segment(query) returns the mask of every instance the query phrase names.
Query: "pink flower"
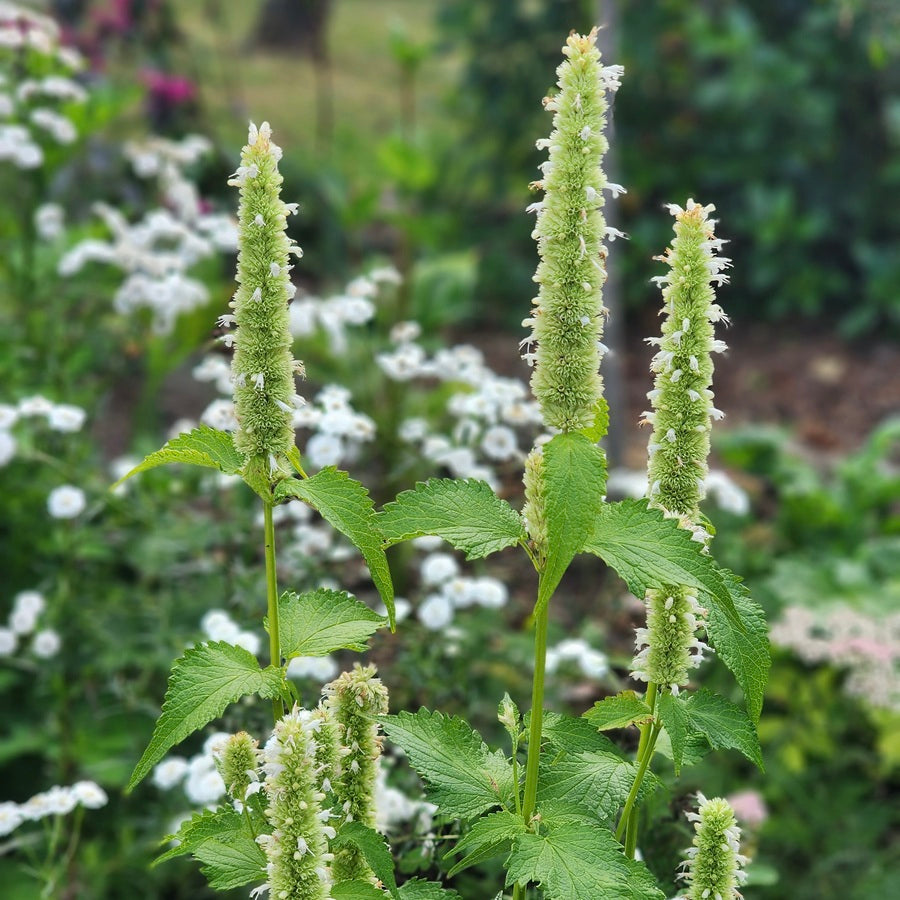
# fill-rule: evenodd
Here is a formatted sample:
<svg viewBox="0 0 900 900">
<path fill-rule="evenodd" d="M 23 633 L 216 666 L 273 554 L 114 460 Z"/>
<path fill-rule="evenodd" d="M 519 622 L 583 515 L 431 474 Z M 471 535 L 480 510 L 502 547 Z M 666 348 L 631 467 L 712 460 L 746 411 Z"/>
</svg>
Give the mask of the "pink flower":
<svg viewBox="0 0 900 900">
<path fill-rule="evenodd" d="M 755 790 L 750 789 L 730 795 L 727 799 L 733 810 L 736 817 L 744 825 L 750 828 L 755 828 L 761 825 L 768 817 L 768 810 L 762 795 Z"/>
</svg>

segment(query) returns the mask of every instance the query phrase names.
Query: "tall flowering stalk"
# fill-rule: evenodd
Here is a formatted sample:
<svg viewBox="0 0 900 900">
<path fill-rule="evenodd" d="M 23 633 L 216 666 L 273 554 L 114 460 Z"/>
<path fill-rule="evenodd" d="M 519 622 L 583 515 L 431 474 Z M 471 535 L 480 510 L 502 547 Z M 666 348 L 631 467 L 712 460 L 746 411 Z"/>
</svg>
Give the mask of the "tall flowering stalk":
<svg viewBox="0 0 900 900">
<path fill-rule="evenodd" d="M 388 693 L 381 680 L 377 678 L 375 666 L 361 666 L 357 663 L 352 671 L 345 672 L 323 689 L 326 707 L 333 717 L 342 749 L 339 774 L 332 786 L 339 806 L 339 813 L 344 822 L 358 822 L 371 828 L 376 824 L 375 787 L 378 761 L 381 755 L 382 741 L 376 719 L 388 712 Z M 357 847 L 349 846 L 338 850 L 334 863 L 335 877 L 339 880 L 361 879 L 375 881 L 374 875 Z"/>
<path fill-rule="evenodd" d="M 554 112 L 553 129 L 549 138 L 538 141 L 538 149 L 549 148 L 549 158 L 541 167 L 544 177 L 531 186 L 545 191 L 544 199 L 528 208 L 538 214 L 534 233 L 541 258 L 534 279 L 540 286 L 531 316 L 522 323 L 533 330 L 524 342 L 526 360 L 535 366 L 530 385 L 540 405 L 545 424 L 563 431 L 575 431 L 592 426 L 603 391 L 599 370 L 603 324 L 602 286 L 606 279 L 604 238 L 618 233 L 607 229 L 601 211 L 604 188 L 620 191 L 620 187 L 608 184 L 601 163 L 608 146 L 604 133 L 608 104 L 605 92 L 617 89 L 621 66 L 601 67 L 595 28 L 586 36 L 571 34 L 562 50 L 566 58 L 557 70 L 559 94 L 544 100 L 545 108 Z"/>
<path fill-rule="evenodd" d="M 703 498 L 712 421 L 723 418 L 723 413 L 713 406 L 712 378 L 713 368 L 712 353 L 725 351 L 726 345 L 714 337 L 714 324 L 728 319 L 715 301 L 714 284 L 727 284 L 730 259 L 716 255 L 724 242 L 715 237 L 715 221 L 708 217 L 714 208 L 688 200 L 685 209 L 673 203 L 667 206 L 675 218 L 674 239 L 664 255 L 656 258 L 668 264 L 668 272 L 653 279 L 662 286 L 664 320 L 661 337 L 647 340 L 659 348 L 650 365 L 655 375 L 654 387 L 647 395 L 653 409 L 644 413 L 643 421 L 654 426 L 648 449 L 649 504 L 680 520 L 682 526 L 691 530 L 694 540 L 706 545 L 711 537 L 703 526 L 699 505 Z M 708 647 L 697 635 L 707 611 L 699 605 L 695 589 L 678 585 L 666 585 L 646 591 L 646 626 L 636 631 L 632 678 L 649 683 L 645 701 L 654 710 L 660 688 L 676 694 L 689 681 L 689 671 L 701 663 Z M 633 810 L 642 775 L 651 760 L 658 731 L 651 725 L 643 725 L 638 752 L 639 774 L 620 822 L 619 834 L 626 833 L 626 850 L 633 853 L 636 839 L 636 816 Z"/>
<path fill-rule="evenodd" d="M 335 835 L 334 829 L 326 823 L 331 813 L 321 805 L 326 796 L 320 791 L 316 774 L 316 733 L 321 721 L 296 708 L 278 722 L 264 750 L 265 789 L 267 800 L 266 816 L 273 828 L 272 833 L 256 838 L 264 850 L 267 860 L 268 887 L 272 898 L 279 900 L 326 900 L 333 878 L 329 865 L 333 857 L 328 851 L 328 838 Z"/>
<path fill-rule="evenodd" d="M 739 888 L 747 877 L 742 867 L 749 861 L 740 851 L 741 832 L 729 803 L 721 798 L 709 799 L 698 793 L 698 813 L 688 812 L 686 817 L 694 824 L 695 834 L 692 847 L 687 850 L 682 875 L 688 885 L 688 890 L 679 900 L 740 900 Z"/>
</svg>

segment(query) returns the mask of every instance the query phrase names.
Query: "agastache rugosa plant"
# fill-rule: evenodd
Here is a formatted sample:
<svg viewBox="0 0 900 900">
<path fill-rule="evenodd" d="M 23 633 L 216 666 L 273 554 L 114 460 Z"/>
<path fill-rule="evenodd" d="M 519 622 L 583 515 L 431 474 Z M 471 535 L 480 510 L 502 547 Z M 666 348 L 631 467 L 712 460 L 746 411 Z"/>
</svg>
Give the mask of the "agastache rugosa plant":
<svg viewBox="0 0 900 900">
<path fill-rule="evenodd" d="M 192 462 L 240 475 L 263 499 L 270 665 L 263 668 L 247 651 L 221 643 L 200 644 L 176 663 L 157 730 L 132 779 L 132 787 L 166 751 L 247 692 L 273 698 L 276 730 L 266 747 L 265 790 L 253 789 L 254 777 L 230 776 L 245 802 L 201 815 L 182 828 L 178 852 L 191 852 L 203 862 L 216 888 L 259 881 L 278 898 L 376 897 L 456 896 L 433 883 L 399 885 L 384 841 L 373 831 L 375 767 L 380 750 L 377 722 L 406 753 L 444 818 L 461 822 L 462 837 L 449 852 L 460 855 L 449 876 L 497 855 L 504 856 L 504 884 L 489 886 L 486 896 L 511 889 L 514 900 L 541 894 L 551 900 L 663 900 L 665 895 L 635 852 L 640 804 L 659 784 L 649 765 L 657 746 L 672 758 L 676 772 L 711 748 L 734 748 L 761 763 L 756 730 L 768 662 L 764 620 L 736 577 L 716 566 L 708 550 L 709 530 L 699 510 L 711 419 L 712 322 L 722 318 L 710 285 L 725 280 L 707 207 L 678 208 L 665 291 L 667 317 L 655 370 L 650 498 L 607 503 L 605 457 L 600 445 L 607 419 L 599 372 L 607 240 L 617 236 L 602 219 L 603 190 L 622 191 L 607 182 L 601 167 L 608 96 L 620 84 L 621 66 L 602 66 L 594 32 L 567 38 L 556 94 L 544 103 L 555 116 L 542 178 L 535 231 L 541 258 L 535 278 L 539 285 L 523 355 L 534 367 L 532 385 L 551 435 L 527 457 L 524 476 L 526 503 L 521 515 L 481 480 L 432 479 L 401 494 L 376 515 L 363 487 L 330 467 L 308 478 L 290 434 L 292 396 L 290 347 L 282 331 L 287 297 L 287 251 L 276 157 L 267 128 L 254 129 L 236 178 L 242 189 L 240 285 L 235 306 L 237 355 L 234 364 L 238 435 L 201 429 L 172 441 L 135 471 L 169 462 Z M 285 660 L 344 648 L 361 650 L 382 619 L 343 591 L 277 592 L 271 507 L 294 497 L 308 503 L 359 547 L 392 618 L 392 591 L 382 548 L 423 535 L 439 536 L 474 560 L 515 545 L 521 548 L 537 574 L 531 708 L 525 717 L 507 695 L 498 715 L 510 739 L 512 754 L 490 749 L 464 720 L 424 709 L 387 716 L 387 697 L 372 668 L 359 667 L 333 681 L 316 711 L 282 711 L 296 699 L 285 678 Z M 607 697 L 579 718 L 543 711 L 548 628 L 552 600 L 575 555 L 598 555 L 649 605 L 632 673 L 648 690 Z M 699 658 L 701 619 L 707 638 L 743 688 L 747 709 L 709 691 L 683 691 Z M 602 732 L 636 726 L 642 730 L 636 760 L 628 759 Z M 226 869 L 222 847 L 249 860 L 238 872 Z"/>
</svg>

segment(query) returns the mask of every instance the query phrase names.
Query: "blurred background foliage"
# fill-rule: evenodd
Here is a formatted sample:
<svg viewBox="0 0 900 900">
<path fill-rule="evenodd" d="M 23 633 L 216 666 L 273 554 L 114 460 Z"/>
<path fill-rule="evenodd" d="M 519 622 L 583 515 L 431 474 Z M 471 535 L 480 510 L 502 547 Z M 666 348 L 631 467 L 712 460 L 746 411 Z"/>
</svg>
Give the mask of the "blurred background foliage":
<svg viewBox="0 0 900 900">
<path fill-rule="evenodd" d="M 731 355 L 720 364 L 729 417 L 770 421 L 721 430 L 714 450 L 748 498 L 746 509 L 711 508 L 718 558 L 742 575 L 781 631 L 761 730 L 768 773 L 752 773 L 736 756 L 719 754 L 671 786 L 642 836 L 665 883 L 690 835 L 680 814 L 688 791 L 757 791 L 769 812 L 748 829 L 755 861 L 747 900 L 859 900 L 900 895 L 900 708 L 883 697 L 900 683 L 900 612 L 900 426 L 885 413 L 900 411 L 898 334 L 900 300 L 900 4 L 891 0 L 327 0 L 35 0 L 27 6 L 54 12 L 88 59 L 89 104 L 69 110 L 80 139 L 25 176 L 8 165 L 1 172 L 3 403 L 39 392 L 88 409 L 90 426 L 78 436 L 19 429 L 16 460 L 1 468 L 0 562 L 8 592 L 45 590 L 65 639 L 60 655 L 40 665 L 21 661 L 0 673 L 0 777 L 19 801 L 61 779 L 95 777 L 111 794 L 111 806 L 88 816 L 68 897 L 211 897 L 194 868 L 177 863 L 147 872 L 159 836 L 185 803 L 148 785 L 130 799 L 119 792 L 156 716 L 170 662 L 198 632 L 203 612 L 223 605 L 241 622 L 255 621 L 260 567 L 245 535 L 255 527 L 251 498 L 227 496 L 196 476 L 150 473 L 124 495 L 108 496 L 110 459 L 155 449 L 177 417 L 195 416 L 210 397 L 189 376 L 230 293 L 233 259 L 207 258 L 195 269 L 210 297 L 167 334 L 154 333 L 150 316 L 112 310 L 119 275 L 106 267 L 59 278 L 58 257 L 74 242 L 106 234 L 91 205 L 103 199 L 133 218 L 157 202 L 152 186 L 131 174 L 118 149 L 130 138 L 203 134 L 213 141 L 211 154 L 189 166 L 205 205 L 233 209 L 225 184 L 250 119 L 270 119 L 284 148 L 285 195 L 303 207 L 291 226 L 306 255 L 294 273 L 304 291 L 327 296 L 374 262 L 395 264 L 404 280 L 340 353 L 320 333 L 297 345 L 316 383 L 338 378 L 379 425 L 377 437 L 351 465 L 381 499 L 436 469 L 397 437 L 402 413 L 438 418 L 458 384 L 427 390 L 371 376 L 393 322 L 416 319 L 430 350 L 446 335 L 480 343 L 500 373 L 527 376 L 514 351 L 533 286 L 535 252 L 525 208 L 540 157 L 533 142 L 551 127 L 539 99 L 550 90 L 564 34 L 610 20 L 606 56 L 627 69 L 615 105 L 610 178 L 629 189 L 614 210 L 630 239 L 611 246 L 620 314 L 635 338 L 655 332 L 658 292 L 648 283 L 671 226 L 660 205 L 692 196 L 717 205 L 736 269 L 721 301 L 734 321 Z M 375 656 L 390 676 L 394 709 L 427 704 L 466 714 L 492 741 L 502 739 L 493 716 L 502 691 L 528 695 L 527 592 L 520 571 L 499 569 L 512 597 L 504 610 L 471 609 L 444 642 L 410 619 L 408 635 L 376 640 Z M 613 672 L 598 684 L 573 670 L 560 675 L 552 702 L 577 712 L 620 684 L 630 658 L 634 610 L 615 579 L 585 569 L 559 604 L 554 640 L 577 634 L 604 649 Z M 82 521 L 47 521 L 46 494 L 60 480 L 80 485 L 92 500 Z M 49 199 L 66 205 L 66 230 L 56 243 L 37 239 L 32 214 Z M 391 836 L 406 871 L 436 873 L 442 866 L 405 832 Z M 33 900 L 34 882 L 9 855 L 0 858 L 4 898 Z M 874 672 L 840 647 L 874 635 L 888 665 Z M 618 354 L 636 362 L 629 406 L 643 401 L 647 362 L 629 337 Z M 788 405 L 795 373 L 808 366 L 818 373 L 818 393 Z M 488 868 L 457 880 L 465 898 L 484 897 Z M 241 710 L 233 726 L 263 723 L 258 710 Z M 804 432 L 785 424 L 806 402 Z M 509 466 L 499 472 L 512 496 L 517 473 Z M 643 437 L 631 428 L 632 455 L 640 460 Z M 702 676 L 729 684 L 714 662 Z"/>
</svg>

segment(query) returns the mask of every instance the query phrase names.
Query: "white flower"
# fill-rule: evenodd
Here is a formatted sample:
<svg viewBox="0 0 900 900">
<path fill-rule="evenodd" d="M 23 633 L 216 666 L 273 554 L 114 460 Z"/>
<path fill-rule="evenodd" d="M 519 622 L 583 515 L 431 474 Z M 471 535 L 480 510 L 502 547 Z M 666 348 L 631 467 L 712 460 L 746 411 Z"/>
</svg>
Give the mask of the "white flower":
<svg viewBox="0 0 900 900">
<path fill-rule="evenodd" d="M 48 203 L 40 206 L 35 210 L 34 221 L 36 232 L 41 239 L 49 242 L 54 240 L 62 234 L 64 229 L 64 211 L 60 205 L 53 203 Z"/>
<path fill-rule="evenodd" d="M 48 425 L 53 430 L 61 432 L 78 432 L 82 427 L 86 417 L 86 412 L 79 407 L 69 404 L 60 404 L 53 406 L 48 415 Z"/>
<path fill-rule="evenodd" d="M 456 561 L 451 555 L 444 553 L 432 553 L 421 562 L 420 571 L 423 583 L 427 585 L 441 585 L 453 578 L 457 575 L 459 570 Z"/>
<path fill-rule="evenodd" d="M 86 498 L 84 492 L 79 488 L 69 485 L 64 485 L 54 489 L 48 497 L 47 504 L 48 511 L 53 518 L 62 519 L 74 518 L 82 513 L 86 506 Z"/>
<path fill-rule="evenodd" d="M 411 543 L 415 548 L 424 552 L 430 552 L 439 549 L 444 543 L 442 538 L 432 535 L 425 535 L 413 539 Z"/>
<path fill-rule="evenodd" d="M 238 425 L 234 411 L 234 403 L 230 400 L 222 398 L 212 401 L 201 416 L 201 422 L 219 430 L 228 431 L 235 431 Z"/>
<path fill-rule="evenodd" d="M 0 802 L 0 837 L 8 835 L 18 827 L 23 821 L 23 816 L 17 804 L 13 802 L 5 801 L 7 802 Z"/>
<path fill-rule="evenodd" d="M 213 767 L 204 771 L 190 773 L 185 783 L 184 789 L 187 796 L 192 802 L 202 805 L 212 804 L 218 801 L 224 794 L 226 789 L 223 779 Z"/>
<path fill-rule="evenodd" d="M 221 753 L 231 736 L 231 733 L 219 731 L 208 736 L 204 742 L 202 750 L 204 756 L 214 758 Z"/>
<path fill-rule="evenodd" d="M 287 668 L 288 676 L 294 678 L 308 678 L 320 682 L 326 682 L 332 679 L 338 674 L 339 668 L 335 660 L 329 656 L 323 657 L 296 657 L 289 662 Z"/>
<path fill-rule="evenodd" d="M 32 652 L 40 658 L 47 659 L 51 658 L 56 655 L 61 647 L 61 640 L 57 632 L 51 629 L 44 629 L 35 634 L 32 645 Z"/>
<path fill-rule="evenodd" d="M 19 415 L 19 411 L 17 407 L 7 404 L 0 404 L 0 430 L 5 430 L 10 428 L 18 421 Z"/>
<path fill-rule="evenodd" d="M 21 399 L 18 405 L 18 411 L 21 416 L 36 416 L 40 415 L 47 416 L 51 413 L 54 404 L 49 400 L 41 395 L 35 395 L 30 397 Z"/>
<path fill-rule="evenodd" d="M 45 801 L 49 814 L 62 815 L 66 815 L 73 811 L 77 803 L 75 795 L 70 787 L 54 786 L 44 793 Z"/>
<path fill-rule="evenodd" d="M 108 801 L 107 795 L 99 785 L 92 781 L 78 781 L 72 786 L 71 790 L 77 802 L 82 806 L 89 809 L 97 809 L 105 806 Z"/>
<path fill-rule="evenodd" d="M 481 448 L 488 457 L 495 460 L 504 461 L 512 459 L 519 455 L 519 450 L 515 432 L 509 427 L 502 425 L 495 425 L 486 430 L 482 438 Z"/>
<path fill-rule="evenodd" d="M 0 657 L 10 656 L 15 651 L 18 641 L 16 633 L 11 629 L 4 627 L 0 627 Z"/>
<path fill-rule="evenodd" d="M 21 611 L 26 611 L 36 616 L 40 615 L 46 607 L 46 602 L 42 594 L 36 591 L 29 590 L 18 593 L 14 599 L 14 612 Z"/>
<path fill-rule="evenodd" d="M 448 598 L 441 594 L 433 594 L 428 596 L 418 609 L 417 616 L 424 627 L 434 631 L 442 629 L 452 621 L 454 612 L 452 604 Z"/>
<path fill-rule="evenodd" d="M 475 602 L 486 608 L 498 609 L 505 605 L 508 599 L 508 592 L 506 586 L 500 581 L 489 576 L 473 579 L 471 589 Z"/>
<path fill-rule="evenodd" d="M 6 466 L 15 456 L 17 448 L 17 443 L 14 437 L 8 431 L 0 430 L 0 466 Z"/>
<path fill-rule="evenodd" d="M 245 649 L 253 655 L 257 655 L 261 647 L 261 639 L 257 634 L 247 631 L 240 631 L 233 642 L 236 645 Z"/>
<path fill-rule="evenodd" d="M 10 629 L 17 635 L 22 636 L 29 634 L 35 629 L 38 618 L 38 613 L 26 608 L 14 608 L 8 620 Z"/>
<path fill-rule="evenodd" d="M 182 757 L 176 756 L 170 756 L 154 767 L 152 778 L 154 784 L 162 790 L 169 790 L 180 782 L 186 775 L 188 771 L 188 761 Z"/>
<path fill-rule="evenodd" d="M 345 452 L 345 446 L 340 438 L 332 434 L 314 434 L 307 443 L 305 456 L 314 467 L 321 468 L 331 465 L 337 465 L 340 461 Z"/>
<path fill-rule="evenodd" d="M 609 667 L 607 657 L 601 652 L 592 648 L 588 647 L 578 660 L 581 671 L 587 678 L 599 679 L 605 676 L 609 672 Z"/>
<path fill-rule="evenodd" d="M 412 610 L 412 604 L 404 598 L 399 597 L 395 597 L 394 604 L 395 618 L 397 622 L 401 622 L 407 618 Z M 382 602 L 377 609 L 378 614 L 387 617 L 387 609 Z"/>
<path fill-rule="evenodd" d="M 400 424 L 398 434 L 401 440 L 408 442 L 416 442 L 424 438 L 428 432 L 428 424 L 426 420 L 422 418 L 416 417 L 403 420 Z"/>
<path fill-rule="evenodd" d="M 400 381 L 409 380 L 421 373 L 422 364 L 425 360 L 425 352 L 419 345 L 412 343 L 401 344 L 394 353 L 381 353 L 376 355 L 376 362 L 389 378 Z"/>
<path fill-rule="evenodd" d="M 403 321 L 395 324 L 390 330 L 389 337 L 392 343 L 401 344 L 413 342 L 421 336 L 422 329 L 419 323 L 414 321 Z"/>
</svg>

